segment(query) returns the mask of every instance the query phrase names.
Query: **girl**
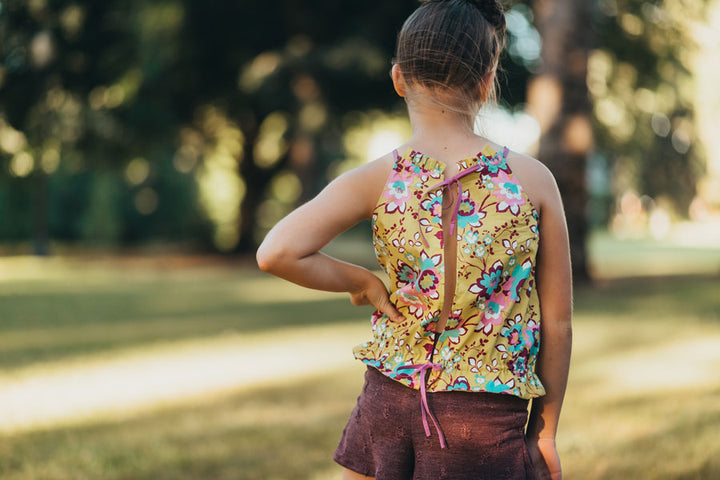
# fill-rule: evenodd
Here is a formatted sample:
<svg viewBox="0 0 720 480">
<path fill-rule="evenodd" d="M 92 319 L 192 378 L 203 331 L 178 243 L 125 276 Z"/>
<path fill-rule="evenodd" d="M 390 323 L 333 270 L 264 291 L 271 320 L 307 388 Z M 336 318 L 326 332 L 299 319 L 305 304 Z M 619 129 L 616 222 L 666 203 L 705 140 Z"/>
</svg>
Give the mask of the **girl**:
<svg viewBox="0 0 720 480">
<path fill-rule="evenodd" d="M 571 339 L 571 282 L 567 231 L 560 196 L 552 175 L 540 162 L 495 144 L 473 132 L 474 120 L 482 103 L 493 97 L 498 58 L 504 45 L 505 21 L 501 6 L 494 0 L 426 0 L 406 21 L 400 32 L 391 74 L 396 93 L 405 98 L 414 135 L 395 151 L 337 177 L 316 197 L 291 213 L 270 231 L 256 254 L 260 269 L 309 288 L 348 292 L 353 305 L 373 304 L 371 340 L 355 347 L 353 355 L 367 365 L 364 386 L 333 458 L 344 467 L 343 479 L 411 480 L 561 478 L 555 435 L 568 374 Z M 363 219 L 372 220 L 374 252 L 390 279 L 390 293 L 378 277 L 361 267 L 338 260 L 319 252 L 331 239 Z"/>
</svg>

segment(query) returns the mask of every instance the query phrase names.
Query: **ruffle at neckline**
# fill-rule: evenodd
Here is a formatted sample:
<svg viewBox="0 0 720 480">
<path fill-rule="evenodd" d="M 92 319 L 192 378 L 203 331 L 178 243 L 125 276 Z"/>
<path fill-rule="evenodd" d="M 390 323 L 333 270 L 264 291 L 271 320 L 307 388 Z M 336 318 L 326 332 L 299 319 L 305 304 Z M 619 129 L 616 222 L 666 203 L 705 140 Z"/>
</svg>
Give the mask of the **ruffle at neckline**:
<svg viewBox="0 0 720 480">
<path fill-rule="evenodd" d="M 443 171 L 447 167 L 444 163 L 419 151 L 409 147 L 405 151 L 400 157 L 402 159 L 407 159 L 419 167 L 427 171 L 438 170 Z M 462 159 L 456 162 L 459 172 L 476 165 L 480 159 L 492 159 L 508 151 L 507 147 L 503 146 L 502 150 L 495 150 L 487 143 L 475 156 Z M 489 152 L 493 154 L 491 155 L 485 152 Z"/>
</svg>

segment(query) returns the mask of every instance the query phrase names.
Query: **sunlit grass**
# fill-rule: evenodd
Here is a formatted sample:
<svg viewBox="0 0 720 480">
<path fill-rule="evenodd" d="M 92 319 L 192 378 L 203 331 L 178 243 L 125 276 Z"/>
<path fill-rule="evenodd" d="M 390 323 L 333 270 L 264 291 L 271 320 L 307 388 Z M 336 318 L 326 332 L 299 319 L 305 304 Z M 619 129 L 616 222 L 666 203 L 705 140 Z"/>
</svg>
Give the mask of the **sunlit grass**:
<svg viewBox="0 0 720 480">
<path fill-rule="evenodd" d="M 0 259 L 0 268 L 6 279 L 0 282 L 0 369 L 54 361 L 89 353 L 104 353 L 162 342 L 211 337 L 228 333 L 248 333 L 287 327 L 322 324 L 331 321 L 355 321 L 366 318 L 366 309 L 351 308 L 349 300 L 343 295 L 310 290 L 282 282 L 254 269 L 229 266 L 185 269 L 148 267 L 118 268 L 103 262 L 61 262 L 56 259 Z"/>
<path fill-rule="evenodd" d="M 674 227 L 671 236 L 663 240 L 656 240 L 644 238 L 617 240 L 613 238 L 606 232 L 597 232 L 589 237 L 589 247 L 592 253 L 591 268 L 596 276 L 605 278 L 640 277 L 654 275 L 720 274 L 720 225 L 709 226 L 692 224 L 679 224 Z"/>
<path fill-rule="evenodd" d="M 47 480 L 71 478 L 106 479 L 238 479 L 257 480 L 280 479 L 319 479 L 333 468 L 328 454 L 333 450 L 362 378 L 362 371 L 356 364 L 332 375 L 312 376 L 296 380 L 281 380 L 277 386 L 231 395 L 221 399 L 205 400 L 179 408 L 173 408 L 121 421 L 108 421 L 89 426 L 27 433 L 0 442 L 0 470 L 8 480 L 37 478 Z"/>
<path fill-rule="evenodd" d="M 290 379 L 300 378 L 310 370 L 315 374 L 348 366 L 353 361 L 348 352 L 367 332 L 364 323 L 330 323 L 320 326 L 293 327 L 246 334 L 230 333 L 211 338 L 158 343 L 150 347 L 134 348 L 106 354 L 89 354 L 55 362 L 13 369 L 0 376 L 0 432 L 11 434 L 43 428 L 91 422 L 110 417 L 131 415 L 171 405 L 183 404 L 201 397 L 209 398 Z"/>
<path fill-rule="evenodd" d="M 351 359 L 349 346 L 366 338 L 369 309 L 353 307 L 343 295 L 306 290 L 245 267 L 139 268 L 81 268 L 57 262 L 45 269 L 18 268 L 14 276 L 3 258 L 0 263 L 0 391 L 12 383 L 22 389 L 22 379 L 34 380 L 43 395 L 67 402 L 56 418 L 43 417 L 37 398 L 26 401 L 27 423 L 13 429 L 0 408 L 0 476 L 3 480 L 56 479 L 262 479 L 339 480 L 339 471 L 330 458 L 361 387 L 363 368 Z M 720 479 L 720 321 L 718 296 L 717 249 L 679 248 L 629 242 L 627 255 L 623 243 L 602 239 L 594 260 L 606 266 L 605 280 L 576 291 L 573 363 L 558 440 L 567 479 Z M 78 399 L 73 413 L 71 393 L 119 387 L 136 391 L 115 403 L 98 395 L 92 409 Z M 685 265 L 694 275 L 655 277 L 648 276 L 659 261 Z M 86 383 L 63 384 L 56 375 L 93 372 L 98 376 L 78 376 Z M 610 265 L 622 265 L 623 275 L 612 272 Z M 284 367 L 296 368 L 291 375 L 280 375 Z M 701 251 L 704 261 L 687 253 Z M 219 383 L 203 377 L 209 371 Z M 153 384 L 153 372 L 161 378 Z"/>
</svg>

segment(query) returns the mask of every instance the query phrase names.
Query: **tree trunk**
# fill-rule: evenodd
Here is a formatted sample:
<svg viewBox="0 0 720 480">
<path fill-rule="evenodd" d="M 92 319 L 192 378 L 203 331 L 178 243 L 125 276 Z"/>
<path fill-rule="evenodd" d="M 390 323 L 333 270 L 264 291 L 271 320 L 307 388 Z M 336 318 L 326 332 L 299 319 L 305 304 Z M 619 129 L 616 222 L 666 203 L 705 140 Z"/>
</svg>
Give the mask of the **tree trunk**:
<svg viewBox="0 0 720 480">
<path fill-rule="evenodd" d="M 536 0 L 533 5 L 537 27 L 543 42 L 541 54 L 542 66 L 537 75 L 530 80 L 528 87 L 528 110 L 539 120 L 541 131 L 538 158 L 550 168 L 556 178 L 563 199 L 568 225 L 574 279 L 576 283 L 586 283 L 589 279 L 586 241 L 588 232 L 586 209 L 588 197 L 585 178 L 586 160 L 592 147 L 593 139 L 590 117 L 591 113 L 591 104 L 586 82 L 588 56 L 593 38 L 592 23 L 592 0 Z"/>
<path fill-rule="evenodd" d="M 245 180 L 246 190 L 240 206 L 239 221 L 239 240 L 232 252 L 240 255 L 254 252 L 259 245 L 255 237 L 255 228 L 258 222 L 258 211 L 264 195 L 270 183 L 277 173 L 288 165 L 288 154 L 279 159 L 273 166 L 266 168 L 259 167 L 255 162 L 254 153 L 255 146 L 258 139 L 258 131 L 256 125 L 243 128 L 245 139 L 243 150 L 243 158 L 238 167 L 239 175 Z"/>
<path fill-rule="evenodd" d="M 33 180 L 35 187 L 32 194 L 33 210 L 33 254 L 37 256 L 46 256 L 50 255 L 49 242 L 48 215 L 48 175 L 40 168 L 35 174 Z"/>
</svg>

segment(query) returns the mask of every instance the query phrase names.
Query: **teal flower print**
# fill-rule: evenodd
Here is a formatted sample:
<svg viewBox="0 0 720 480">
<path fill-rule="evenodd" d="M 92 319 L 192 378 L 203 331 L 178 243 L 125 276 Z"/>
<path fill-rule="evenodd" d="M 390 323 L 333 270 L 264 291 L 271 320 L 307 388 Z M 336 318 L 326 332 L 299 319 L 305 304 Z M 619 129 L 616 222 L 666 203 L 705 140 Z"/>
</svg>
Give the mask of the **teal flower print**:
<svg viewBox="0 0 720 480">
<path fill-rule="evenodd" d="M 457 378 L 456 378 L 453 384 L 449 386 L 448 385 L 448 390 L 453 390 L 466 391 L 470 390 L 470 386 L 468 381 L 466 377 L 461 376 Z"/>
<path fill-rule="evenodd" d="M 492 393 L 500 393 L 505 392 L 514 387 L 514 381 L 511 379 L 507 384 L 503 383 L 498 379 L 496 379 L 485 383 L 485 390 Z"/>
<path fill-rule="evenodd" d="M 529 320 L 523 330 L 522 338 L 524 343 L 525 348 L 527 348 L 530 356 L 534 358 L 537 354 L 539 350 L 539 325 L 533 320 Z"/>
<path fill-rule="evenodd" d="M 473 245 L 477 243 L 479 239 L 479 235 L 477 231 L 470 230 L 466 232 L 464 236 L 465 240 L 468 244 Z"/>
<path fill-rule="evenodd" d="M 522 353 L 514 358 L 510 359 L 507 363 L 508 368 L 514 375 L 523 376 L 527 374 L 528 369 L 527 354 L 527 350 Z"/>
<path fill-rule="evenodd" d="M 477 209 L 477 205 L 469 197 L 469 190 L 465 190 L 462 194 L 461 201 L 458 210 L 457 224 L 459 229 L 465 229 L 468 225 L 476 227 L 482 226 L 480 220 L 486 217 L 486 213 Z"/>
<path fill-rule="evenodd" d="M 417 277 L 417 273 L 412 267 L 400 260 L 397 261 L 398 268 L 396 274 L 398 281 L 400 287 L 410 282 L 414 282 Z"/>
<path fill-rule="evenodd" d="M 442 191 L 438 192 L 430 193 L 428 198 L 421 202 L 421 208 L 426 211 L 430 213 L 432 217 L 432 221 L 435 223 L 439 223 L 441 219 L 442 209 Z"/>
<path fill-rule="evenodd" d="M 484 161 L 487 171 L 493 174 L 497 174 L 500 170 L 507 171 L 508 167 L 506 158 L 502 154 L 502 152 L 498 152 L 493 158 L 483 156 Z"/>
<path fill-rule="evenodd" d="M 502 277 L 503 268 L 504 266 L 501 260 L 497 260 L 488 271 L 482 273 L 480 278 L 478 278 L 474 284 L 470 286 L 469 291 L 483 297 L 487 298 L 494 292 L 498 290 Z"/>
<path fill-rule="evenodd" d="M 461 337 L 467 333 L 467 329 L 461 324 L 462 320 L 462 309 L 454 310 L 448 318 L 445 328 L 439 339 L 439 342 L 449 341 L 450 343 L 457 344 L 459 343 Z"/>
<path fill-rule="evenodd" d="M 516 265 L 506 283 L 508 285 L 506 289 L 509 293 L 511 300 L 518 301 L 520 300 L 519 294 L 521 288 L 525 281 L 530 275 L 532 267 L 532 262 L 527 258 L 521 265 Z"/>
<path fill-rule="evenodd" d="M 507 339 L 509 352 L 516 353 L 520 351 L 524 348 L 525 344 L 523 336 L 523 327 L 521 323 L 516 323 L 509 327 L 502 327 L 500 334 Z"/>
</svg>

